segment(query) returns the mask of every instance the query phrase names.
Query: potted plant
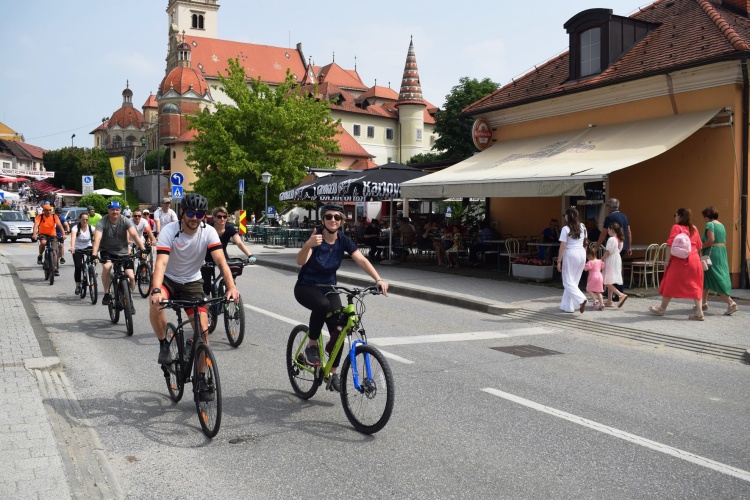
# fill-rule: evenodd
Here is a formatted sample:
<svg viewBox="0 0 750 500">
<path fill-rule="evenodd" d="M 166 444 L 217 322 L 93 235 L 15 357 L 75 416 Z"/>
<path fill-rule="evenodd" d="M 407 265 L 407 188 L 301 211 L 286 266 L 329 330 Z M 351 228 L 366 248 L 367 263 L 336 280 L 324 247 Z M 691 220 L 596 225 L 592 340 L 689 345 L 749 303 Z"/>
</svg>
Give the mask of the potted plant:
<svg viewBox="0 0 750 500">
<path fill-rule="evenodd" d="M 515 259 L 512 264 L 512 274 L 514 277 L 532 280 L 539 282 L 550 281 L 553 277 L 553 266 L 551 261 L 537 258 L 528 258 L 524 257 Z"/>
</svg>

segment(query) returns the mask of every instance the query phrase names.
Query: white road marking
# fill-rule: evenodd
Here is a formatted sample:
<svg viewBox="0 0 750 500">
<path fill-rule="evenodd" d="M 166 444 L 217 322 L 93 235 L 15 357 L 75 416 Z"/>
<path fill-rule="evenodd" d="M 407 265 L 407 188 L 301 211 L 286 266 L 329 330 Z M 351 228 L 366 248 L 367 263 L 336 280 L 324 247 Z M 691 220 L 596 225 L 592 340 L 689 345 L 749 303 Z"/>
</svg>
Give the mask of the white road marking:
<svg viewBox="0 0 750 500">
<path fill-rule="evenodd" d="M 416 344 L 425 343 L 450 342 L 494 339 L 532 335 L 538 335 L 551 334 L 556 332 L 556 330 L 542 327 L 532 327 L 528 328 L 508 330 L 503 332 L 493 331 L 440 334 L 402 337 L 380 337 L 368 338 L 368 341 L 379 346 Z"/>
<path fill-rule="evenodd" d="M 245 304 L 246 308 L 259 313 L 289 324 L 296 326 L 300 324 L 307 324 L 302 321 L 295 320 L 257 307 Z M 407 359 L 388 352 L 381 349 L 378 349 L 385 357 L 404 364 L 413 364 L 413 361 Z M 322 332 L 325 337 L 329 337 L 328 331 L 324 330 Z M 370 342 L 369 338 L 367 342 Z"/>
<path fill-rule="evenodd" d="M 716 471 L 731 476 L 750 482 L 750 472 L 740 469 L 682 450 L 660 443 L 602 424 L 531 401 L 493 388 L 484 388 L 483 391 L 519 404 L 569 421 L 592 429 L 648 448 Z"/>
</svg>

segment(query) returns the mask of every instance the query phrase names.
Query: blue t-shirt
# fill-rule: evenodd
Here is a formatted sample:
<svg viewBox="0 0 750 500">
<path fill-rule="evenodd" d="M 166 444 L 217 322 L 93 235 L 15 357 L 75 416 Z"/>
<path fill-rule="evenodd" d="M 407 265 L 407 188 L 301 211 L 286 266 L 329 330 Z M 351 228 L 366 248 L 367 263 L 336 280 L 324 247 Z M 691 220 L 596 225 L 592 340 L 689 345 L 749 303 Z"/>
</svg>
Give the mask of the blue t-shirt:
<svg viewBox="0 0 750 500">
<path fill-rule="evenodd" d="M 61 215 L 59 215 L 60 224 L 64 227 L 63 228 L 65 227 L 66 220 L 65 216 Z M 58 238 L 61 238 L 63 236 L 63 232 L 56 226 L 56 231 Z"/>
<path fill-rule="evenodd" d="M 626 215 L 619 211 L 613 211 L 606 217 L 603 226 L 604 230 L 608 229 L 612 222 L 617 222 L 621 227 L 623 231 L 624 235 L 624 243 L 622 249 L 620 253 L 625 254 L 630 247 L 629 234 L 628 227 L 629 229 L 629 223 L 628 219 Z M 605 243 L 606 245 L 606 238 Z"/>
<path fill-rule="evenodd" d="M 336 284 L 336 272 L 340 266 L 345 252 L 351 255 L 358 250 L 356 245 L 353 240 L 339 231 L 337 234 L 337 238 L 333 244 L 329 244 L 324 240 L 321 245 L 312 249 L 312 253 L 309 259 L 302 267 L 298 275 L 298 279 L 297 284 L 312 285 L 332 285 Z"/>
</svg>

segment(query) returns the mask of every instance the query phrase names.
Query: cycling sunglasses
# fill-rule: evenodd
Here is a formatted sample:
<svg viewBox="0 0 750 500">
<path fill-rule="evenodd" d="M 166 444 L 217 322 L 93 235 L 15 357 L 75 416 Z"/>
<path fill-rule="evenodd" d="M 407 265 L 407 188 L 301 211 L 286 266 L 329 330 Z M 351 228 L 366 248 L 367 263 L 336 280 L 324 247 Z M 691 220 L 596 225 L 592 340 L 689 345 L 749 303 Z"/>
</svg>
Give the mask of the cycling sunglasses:
<svg viewBox="0 0 750 500">
<path fill-rule="evenodd" d="M 203 219 L 206 213 L 205 212 L 197 211 L 187 211 L 186 210 L 185 215 L 189 218 Z"/>
<path fill-rule="evenodd" d="M 229 217 L 226 215 L 221 215 L 217 214 L 215 217 L 215 218 L 220 219 L 226 219 Z"/>
<path fill-rule="evenodd" d="M 332 220 L 341 221 L 342 218 L 341 215 L 337 214 L 325 214 L 325 219 L 329 221 Z"/>
</svg>

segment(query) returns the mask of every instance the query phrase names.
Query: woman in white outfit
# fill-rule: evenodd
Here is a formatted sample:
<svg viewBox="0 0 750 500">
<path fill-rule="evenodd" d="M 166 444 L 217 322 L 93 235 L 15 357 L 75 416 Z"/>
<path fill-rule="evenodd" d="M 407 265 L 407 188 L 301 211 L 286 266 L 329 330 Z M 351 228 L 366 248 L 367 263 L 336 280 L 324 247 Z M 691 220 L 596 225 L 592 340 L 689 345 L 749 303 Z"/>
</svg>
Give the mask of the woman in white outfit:
<svg viewBox="0 0 750 500">
<path fill-rule="evenodd" d="M 583 243 L 586 238 L 586 230 L 584 225 L 578 221 L 578 211 L 572 207 L 566 210 L 564 218 L 566 225 L 562 228 L 559 239 L 561 244 L 557 266 L 558 271 L 561 272 L 564 289 L 560 308 L 565 312 L 572 313 L 577 309 L 583 314 L 587 301 L 585 295 L 579 288 L 579 284 L 586 261 L 586 251 Z"/>
</svg>

